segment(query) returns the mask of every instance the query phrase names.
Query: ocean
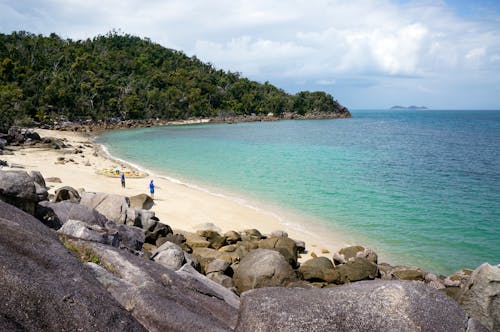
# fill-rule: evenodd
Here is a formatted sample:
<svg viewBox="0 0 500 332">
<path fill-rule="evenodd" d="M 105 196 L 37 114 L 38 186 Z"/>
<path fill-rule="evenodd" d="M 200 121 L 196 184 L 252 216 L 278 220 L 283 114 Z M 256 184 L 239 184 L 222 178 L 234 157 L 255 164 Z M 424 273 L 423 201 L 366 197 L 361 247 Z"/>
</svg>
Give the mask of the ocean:
<svg viewBox="0 0 500 332">
<path fill-rule="evenodd" d="M 292 120 L 272 122 L 170 126 L 110 131 L 99 137 L 97 142 L 105 145 L 111 154 L 158 173 L 216 191 L 242 197 L 251 202 L 270 204 L 301 215 L 304 228 L 309 223 L 318 223 L 348 235 L 351 240 L 369 246 L 389 257 L 392 264 L 416 265 L 434 273 L 449 274 L 461 268 L 474 268 L 486 261 L 492 264 L 500 264 L 500 111 L 372 110 L 354 110 L 350 119 L 323 120 Z"/>
</svg>

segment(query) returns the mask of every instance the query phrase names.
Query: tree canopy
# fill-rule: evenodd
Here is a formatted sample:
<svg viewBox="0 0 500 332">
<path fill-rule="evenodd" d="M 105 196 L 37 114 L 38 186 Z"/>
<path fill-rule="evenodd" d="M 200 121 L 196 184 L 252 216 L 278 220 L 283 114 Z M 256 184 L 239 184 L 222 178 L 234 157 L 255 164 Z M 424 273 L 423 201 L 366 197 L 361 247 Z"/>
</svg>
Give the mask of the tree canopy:
<svg viewBox="0 0 500 332">
<path fill-rule="evenodd" d="M 330 95 L 323 92 L 301 92 L 291 95 L 267 82 L 263 84 L 242 77 L 237 73 L 223 71 L 179 51 L 166 48 L 147 39 L 113 32 L 90 39 L 75 41 L 61 38 L 57 35 L 43 36 L 21 31 L 8 35 L 0 33 L 0 130 L 4 130 L 15 122 L 30 121 L 49 123 L 63 120 L 99 120 L 112 118 L 127 119 L 185 119 L 193 117 L 215 117 L 223 115 L 263 115 L 271 112 L 278 116 L 284 113 L 306 114 L 310 112 L 322 112 L 341 113 L 347 111 Z"/>
</svg>

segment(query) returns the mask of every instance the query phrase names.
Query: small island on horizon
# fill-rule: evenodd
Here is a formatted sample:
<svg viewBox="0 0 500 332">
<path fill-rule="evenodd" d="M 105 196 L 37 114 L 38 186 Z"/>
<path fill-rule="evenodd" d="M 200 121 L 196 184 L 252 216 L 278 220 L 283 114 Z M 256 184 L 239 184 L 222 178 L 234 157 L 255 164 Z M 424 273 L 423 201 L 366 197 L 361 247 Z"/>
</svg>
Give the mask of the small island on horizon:
<svg viewBox="0 0 500 332">
<path fill-rule="evenodd" d="M 430 108 L 423 106 L 417 106 L 411 105 L 407 107 L 398 105 L 396 105 L 389 108 L 392 110 L 404 109 L 409 110 L 426 110 Z"/>
</svg>

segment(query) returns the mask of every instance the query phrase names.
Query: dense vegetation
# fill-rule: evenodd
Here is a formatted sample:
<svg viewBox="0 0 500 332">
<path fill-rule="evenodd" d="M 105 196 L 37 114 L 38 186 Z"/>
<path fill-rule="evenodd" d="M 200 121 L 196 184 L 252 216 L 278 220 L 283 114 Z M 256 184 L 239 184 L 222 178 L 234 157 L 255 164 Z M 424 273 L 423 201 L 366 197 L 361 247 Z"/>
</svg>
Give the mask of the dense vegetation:
<svg viewBox="0 0 500 332">
<path fill-rule="evenodd" d="M 48 37 L 22 32 L 15 32 L 9 35 L 0 34 L 0 130 L 4 130 L 16 122 L 21 124 L 32 121 L 47 123 L 64 120 L 99 120 L 111 118 L 128 119 L 160 118 L 165 119 L 184 119 L 192 117 L 208 117 L 273 113 L 278 116 L 286 112 L 302 114 L 313 112 L 336 112 L 343 108 L 330 95 L 323 92 L 301 92 L 295 95 L 290 95 L 268 83 L 261 84 L 241 77 L 236 73 L 215 69 L 212 65 L 203 63 L 195 57 L 188 57 L 181 52 L 165 48 L 148 40 L 113 32 L 91 39 L 74 41 L 62 39 L 54 33 Z"/>
</svg>

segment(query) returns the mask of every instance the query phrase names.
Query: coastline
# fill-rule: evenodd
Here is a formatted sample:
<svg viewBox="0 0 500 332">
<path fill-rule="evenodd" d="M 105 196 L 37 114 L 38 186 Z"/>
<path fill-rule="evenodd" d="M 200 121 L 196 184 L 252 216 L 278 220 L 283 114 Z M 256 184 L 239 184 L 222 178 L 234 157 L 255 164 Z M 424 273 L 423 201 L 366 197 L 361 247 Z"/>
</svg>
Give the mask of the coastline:
<svg viewBox="0 0 500 332">
<path fill-rule="evenodd" d="M 26 147 L 15 150 L 13 155 L 1 156 L 11 165 L 20 166 L 29 171 L 40 171 L 45 178 L 56 177 L 60 178 L 62 183 L 47 182 L 51 193 L 61 186 L 70 186 L 76 189 L 82 188 L 86 191 L 108 193 L 129 196 L 147 193 L 149 180 L 153 179 L 156 185 L 155 204 L 152 209 L 161 222 L 167 224 L 174 229 L 179 229 L 192 232 L 207 224 L 212 224 L 223 232 L 231 230 L 239 231 L 254 228 L 266 234 L 279 230 L 286 231 L 291 238 L 306 242 L 306 251 L 298 261 L 304 261 L 314 257 L 310 255 L 331 257 L 333 253 L 348 245 L 343 237 L 319 224 L 312 225 L 295 222 L 300 217 L 281 209 L 275 211 L 273 207 L 263 207 L 247 200 L 204 188 L 190 183 L 186 183 L 170 177 L 166 174 L 156 174 L 112 155 L 102 146 L 94 142 L 95 136 L 75 131 L 64 131 L 37 129 L 41 137 L 52 137 L 64 140 L 71 148 L 57 150 L 32 147 Z M 120 179 L 97 174 L 100 169 L 113 169 L 117 167 L 125 171 L 137 169 L 150 173 L 146 178 L 126 178 L 126 188 L 121 188 Z M 74 153 L 77 149 L 81 152 Z"/>
</svg>

